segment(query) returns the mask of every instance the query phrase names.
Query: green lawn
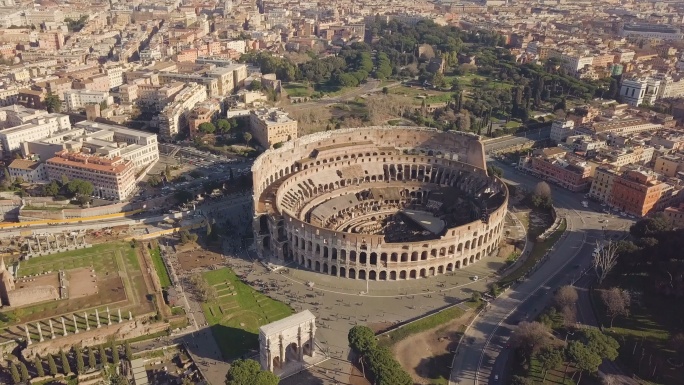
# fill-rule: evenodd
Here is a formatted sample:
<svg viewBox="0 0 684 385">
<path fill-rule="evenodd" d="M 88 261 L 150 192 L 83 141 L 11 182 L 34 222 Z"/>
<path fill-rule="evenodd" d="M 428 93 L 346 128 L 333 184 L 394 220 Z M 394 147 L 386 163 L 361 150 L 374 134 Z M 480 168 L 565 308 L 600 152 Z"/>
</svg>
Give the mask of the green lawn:
<svg viewBox="0 0 684 385">
<path fill-rule="evenodd" d="M 307 97 L 311 96 L 311 90 L 305 85 L 301 83 L 289 83 L 281 85 L 290 97 Z"/>
<path fill-rule="evenodd" d="M 499 283 L 501 285 L 508 285 L 525 275 L 544 255 L 555 242 L 560 238 L 567 228 L 567 223 L 565 219 L 563 219 L 558 229 L 542 242 L 535 242 L 530 255 L 518 268 L 502 279 Z"/>
<path fill-rule="evenodd" d="M 150 251 L 151 258 L 153 263 L 162 288 L 167 288 L 165 287 L 171 286 L 171 281 L 164 263 L 161 256 L 160 250 L 158 247 L 151 250 Z"/>
<path fill-rule="evenodd" d="M 233 271 L 227 268 L 212 271 L 202 274 L 208 283 L 217 289 L 217 298 L 203 305 L 204 312 L 215 339 L 221 350 L 224 359 L 238 358 L 253 349 L 258 349 L 258 327 L 285 318 L 293 313 L 292 309 L 285 304 L 274 300 L 258 292 L 239 280 Z"/>
<path fill-rule="evenodd" d="M 514 120 L 512 120 L 505 124 L 505 128 L 517 128 L 523 125 L 519 122 Z"/>
<path fill-rule="evenodd" d="M 89 248 L 75 250 L 54 254 L 36 257 L 21 262 L 18 274 L 19 278 L 48 271 L 66 270 L 92 266 L 98 274 L 117 271 L 115 258 L 113 256 L 116 249 L 120 249 L 126 258 L 127 262 L 137 269 L 139 268 L 135 249 L 130 247 L 130 243 L 119 242 L 94 245 Z M 110 257 L 102 257 L 109 255 Z"/>
<path fill-rule="evenodd" d="M 423 332 L 444 324 L 465 315 L 465 311 L 459 307 L 455 306 L 401 327 L 389 333 L 384 337 L 380 339 L 380 344 L 384 346 L 389 346 L 410 336 L 411 335 Z"/>
</svg>

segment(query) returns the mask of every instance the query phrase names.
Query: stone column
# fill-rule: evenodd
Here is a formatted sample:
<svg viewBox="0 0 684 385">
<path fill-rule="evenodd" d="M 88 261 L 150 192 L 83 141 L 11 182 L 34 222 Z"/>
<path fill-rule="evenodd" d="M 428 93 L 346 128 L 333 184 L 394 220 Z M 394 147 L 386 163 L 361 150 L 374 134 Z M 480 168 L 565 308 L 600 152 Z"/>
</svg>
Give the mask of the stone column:
<svg viewBox="0 0 684 385">
<path fill-rule="evenodd" d="M 272 357 L 270 344 L 270 340 L 268 340 L 267 343 L 267 367 L 268 371 L 273 372 Z"/>
<path fill-rule="evenodd" d="M 63 330 L 63 336 L 67 336 L 67 329 L 66 329 L 64 317 L 61 317 L 61 321 Z"/>
<path fill-rule="evenodd" d="M 77 322 L 75 314 L 72 314 L 75 331 L 73 332 L 76 334 L 80 333 L 79 332 Z"/>
<path fill-rule="evenodd" d="M 95 310 L 95 311 L 97 326 L 97 328 L 100 328 L 101 326 L 100 322 L 98 309 Z"/>
<path fill-rule="evenodd" d="M 298 327 L 298 333 L 297 337 L 298 343 L 298 352 L 297 350 L 298 355 L 298 359 L 299 361 L 303 361 L 303 355 L 302 336 L 302 332 L 301 327 L 302 326 Z"/>
<path fill-rule="evenodd" d="M 88 317 L 87 313 L 88 312 L 84 313 L 84 317 L 86 322 L 86 331 L 89 331 L 90 330 Z"/>
<path fill-rule="evenodd" d="M 285 348 L 283 342 L 283 337 L 281 334 L 279 337 L 279 365 L 282 369 L 283 364 L 285 361 L 284 356 L 285 358 Z"/>
<path fill-rule="evenodd" d="M 313 323 L 310 324 L 309 335 L 309 339 L 310 353 L 310 357 L 314 357 L 315 352 L 314 341 L 313 327 Z"/>
<path fill-rule="evenodd" d="M 112 324 L 111 323 L 110 310 L 108 306 L 107 309 L 107 314 L 108 326 Z"/>
<path fill-rule="evenodd" d="M 53 326 L 52 319 L 49 319 L 49 323 L 51 335 L 51 339 L 54 339 L 55 337 Z"/>
<path fill-rule="evenodd" d="M 133 312 L 129 311 L 129 321 L 132 321 L 133 320 L 132 313 Z"/>
<path fill-rule="evenodd" d="M 121 323 L 122 321 L 121 310 L 122 309 L 118 308 L 118 323 Z"/>
<path fill-rule="evenodd" d="M 41 253 L 42 251 L 42 250 L 39 237 L 37 236 L 35 237 L 36 239 L 38 250 L 38 252 Z"/>
<path fill-rule="evenodd" d="M 27 345 L 31 345 L 32 343 L 28 327 L 28 323 L 27 325 L 26 323 L 24 327 L 26 335 Z"/>
<path fill-rule="evenodd" d="M 42 333 L 42 328 L 41 330 L 40 322 L 38 322 L 37 325 L 37 327 L 39 335 L 39 342 L 43 342 L 44 340 Z"/>
</svg>

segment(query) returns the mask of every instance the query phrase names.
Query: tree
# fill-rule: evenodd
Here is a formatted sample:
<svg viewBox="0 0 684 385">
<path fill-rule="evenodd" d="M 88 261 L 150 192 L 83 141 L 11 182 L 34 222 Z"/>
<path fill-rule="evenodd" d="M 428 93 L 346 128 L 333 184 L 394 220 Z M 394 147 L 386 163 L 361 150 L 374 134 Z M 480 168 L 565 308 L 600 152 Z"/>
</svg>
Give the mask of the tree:
<svg viewBox="0 0 684 385">
<path fill-rule="evenodd" d="M 593 352 L 598 355 L 603 359 L 613 361 L 618 357 L 620 347 L 618 342 L 612 337 L 605 334 L 597 329 L 584 329 L 581 334 L 581 337 L 584 342 L 586 347 Z"/>
<path fill-rule="evenodd" d="M 148 184 L 153 187 L 155 187 L 161 184 L 162 183 L 161 179 L 158 175 L 152 174 L 154 175 L 150 175 L 148 179 Z"/>
<path fill-rule="evenodd" d="M 254 80 L 250 83 L 249 88 L 249 90 L 252 91 L 260 91 L 262 88 L 262 84 L 260 80 Z"/>
<path fill-rule="evenodd" d="M 69 193 L 73 195 L 88 196 L 92 195 L 94 188 L 93 183 L 79 179 L 72 179 L 66 184 L 66 188 Z"/>
<path fill-rule="evenodd" d="M 50 375 L 55 376 L 59 373 L 58 372 L 56 364 L 52 355 L 53 354 L 48 354 L 48 361 L 49 371 Z"/>
<path fill-rule="evenodd" d="M 97 367 L 97 362 L 94 347 L 90 347 L 88 350 L 88 365 L 90 369 L 96 369 Z"/>
<path fill-rule="evenodd" d="M 125 356 L 128 361 L 132 361 L 133 359 L 133 355 L 132 350 L 129 343 L 126 340 L 124 347 L 125 352 Z"/>
<path fill-rule="evenodd" d="M 601 357 L 586 347 L 585 345 L 578 341 L 571 341 L 568 346 L 567 352 L 570 359 L 580 371 L 577 385 L 581 384 L 580 383 L 583 372 L 595 373 L 602 362 Z"/>
<path fill-rule="evenodd" d="M 209 134 L 213 134 L 216 130 L 216 128 L 213 123 L 208 122 L 204 122 L 206 123 L 201 123 L 198 127 L 199 131 L 203 133 Z"/>
<path fill-rule="evenodd" d="M 600 296 L 606 308 L 606 314 L 611 320 L 610 326 L 612 329 L 614 319 L 618 316 L 629 316 L 630 296 L 628 291 L 615 287 L 611 288 L 600 292 Z"/>
<path fill-rule="evenodd" d="M 230 131 L 232 127 L 230 121 L 226 119 L 218 119 L 216 123 L 217 130 L 221 133 L 224 134 Z"/>
<path fill-rule="evenodd" d="M 27 368 L 24 362 L 20 361 L 19 363 L 19 367 L 21 376 L 21 381 L 25 383 L 28 383 L 30 379 L 30 376 Z"/>
<path fill-rule="evenodd" d="M 178 190 L 174 193 L 174 197 L 179 203 L 184 204 L 190 202 L 194 197 L 193 193 L 189 191 L 185 190 Z"/>
<path fill-rule="evenodd" d="M 10 373 L 14 384 L 20 384 L 21 382 L 21 377 L 17 368 L 14 362 L 12 362 L 14 361 L 10 362 Z"/>
<path fill-rule="evenodd" d="M 225 385 L 277 385 L 279 382 L 279 378 L 271 372 L 262 370 L 260 365 L 257 361 L 249 359 L 245 360 L 239 359 L 233 362 L 226 376 Z"/>
<path fill-rule="evenodd" d="M 55 196 L 59 194 L 60 188 L 56 181 L 55 182 L 54 180 L 49 183 L 43 186 L 43 194 L 47 196 Z"/>
<path fill-rule="evenodd" d="M 560 288 L 554 296 L 554 301 L 557 308 L 563 316 L 564 325 L 571 325 L 575 323 L 576 319 L 576 303 L 578 299 L 578 294 L 576 289 L 572 286 L 567 285 Z"/>
<path fill-rule="evenodd" d="M 167 179 L 170 179 L 172 175 L 171 169 L 169 164 L 166 164 L 164 174 Z"/>
<path fill-rule="evenodd" d="M 245 143 L 249 143 L 252 139 L 252 137 L 251 133 L 247 132 L 244 132 L 242 135 L 243 140 Z"/>
<path fill-rule="evenodd" d="M 615 375 L 604 375 L 602 378 L 602 385 L 621 385 L 622 383 L 621 378 Z"/>
<path fill-rule="evenodd" d="M 382 88 L 382 92 L 385 96 L 386 95 L 389 93 L 389 88 L 385 86 L 385 87 Z"/>
<path fill-rule="evenodd" d="M 511 344 L 522 352 L 526 358 L 528 360 L 540 350 L 548 345 L 549 341 L 549 331 L 548 327 L 541 323 L 537 322 L 528 322 L 524 321 L 519 324 L 511 339 Z"/>
<path fill-rule="evenodd" d="M 60 350 L 60 355 L 63 372 L 63 374 L 67 375 L 72 372 L 71 371 L 70 365 L 66 353 L 62 350 Z"/>
<path fill-rule="evenodd" d="M 114 341 L 110 341 L 109 346 L 112 356 L 112 363 L 116 366 L 120 365 L 119 364 L 119 353 L 118 346 Z"/>
<path fill-rule="evenodd" d="M 102 345 L 99 345 L 99 354 L 100 364 L 103 366 L 107 365 L 108 361 L 107 359 L 106 352 L 104 344 L 100 344 Z"/>
<path fill-rule="evenodd" d="M 487 173 L 491 176 L 495 176 L 499 178 L 502 178 L 503 176 L 503 170 L 497 166 L 491 165 L 487 167 Z"/>
<path fill-rule="evenodd" d="M 82 354 L 82 351 L 80 347 L 76 346 L 75 346 L 73 350 L 76 357 L 77 369 L 77 373 L 80 374 L 84 374 L 85 372 L 85 366 Z"/>
<path fill-rule="evenodd" d="M 62 111 L 61 110 L 62 102 L 59 96 L 49 91 L 46 95 L 44 100 L 44 104 L 46 108 L 49 113 L 58 112 Z"/>
<path fill-rule="evenodd" d="M 543 378 L 542 383 L 544 382 L 549 370 L 557 369 L 564 361 L 564 355 L 562 350 L 558 348 L 552 347 L 548 347 L 541 350 L 536 356 L 537 360 L 538 360 L 543 372 Z"/>
<path fill-rule="evenodd" d="M 616 265 L 619 254 L 617 253 L 618 249 L 618 244 L 611 241 L 602 246 L 597 240 L 596 246 L 599 250 L 595 253 L 592 261 L 592 265 L 600 285 L 610 272 Z"/>
<path fill-rule="evenodd" d="M 645 238 L 664 233 L 673 229 L 671 221 L 666 217 L 662 215 L 656 215 L 652 217 L 639 220 L 630 227 L 630 235 L 634 238 Z"/>
<path fill-rule="evenodd" d="M 362 355 L 364 355 L 376 347 L 377 343 L 376 344 L 375 333 L 371 329 L 365 326 L 355 325 L 357 326 L 352 327 L 348 333 L 348 338 L 349 346 L 356 351 Z"/>
<path fill-rule="evenodd" d="M 532 204 L 537 207 L 550 208 L 552 204 L 552 194 L 551 187 L 545 182 L 543 181 L 536 184 L 532 197 Z"/>
<path fill-rule="evenodd" d="M 34 359 L 34 366 L 36 369 L 37 375 L 38 377 L 42 377 L 45 376 L 45 372 L 43 366 L 42 360 L 40 356 L 38 355 L 36 355 Z"/>
</svg>

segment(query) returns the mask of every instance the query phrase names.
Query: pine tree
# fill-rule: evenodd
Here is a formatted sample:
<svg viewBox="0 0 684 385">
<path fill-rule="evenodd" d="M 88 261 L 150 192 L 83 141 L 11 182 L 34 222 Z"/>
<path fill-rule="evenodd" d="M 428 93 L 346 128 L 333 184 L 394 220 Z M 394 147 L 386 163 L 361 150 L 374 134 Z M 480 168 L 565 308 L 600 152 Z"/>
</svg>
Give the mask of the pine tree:
<svg viewBox="0 0 684 385">
<path fill-rule="evenodd" d="M 125 355 L 127 360 L 132 361 L 133 357 L 133 354 L 129 343 L 127 342 L 125 342 Z"/>
<path fill-rule="evenodd" d="M 94 348 L 92 347 L 91 346 L 88 350 L 88 364 L 89 368 L 94 369 L 96 369 L 97 365 L 97 363 Z"/>
<path fill-rule="evenodd" d="M 35 359 L 34 360 L 34 365 L 36 369 L 38 377 L 42 377 L 45 376 L 45 372 L 43 366 L 42 360 L 39 355 L 36 355 Z"/>
<path fill-rule="evenodd" d="M 20 361 L 19 366 L 21 377 L 22 382 L 27 383 L 29 382 L 30 378 L 30 376 L 27 368 L 25 364 L 23 364 L 25 363 Z"/>
<path fill-rule="evenodd" d="M 77 346 L 75 347 L 74 348 L 74 352 L 76 356 L 77 368 L 78 375 L 79 374 L 84 374 L 85 372 L 85 367 L 81 348 Z"/>
<path fill-rule="evenodd" d="M 111 341 L 110 343 L 110 347 L 112 356 L 112 361 L 114 365 L 118 366 L 119 364 L 119 354 L 118 345 L 113 342 L 115 341 Z"/>
<path fill-rule="evenodd" d="M 49 372 L 52 376 L 56 376 L 58 373 L 57 367 L 53 357 L 52 354 L 48 354 L 48 360 Z"/>
<path fill-rule="evenodd" d="M 103 344 L 99 346 L 99 355 L 100 363 L 103 367 L 104 366 L 108 363 L 108 361 L 104 344 Z"/>
<path fill-rule="evenodd" d="M 69 365 L 67 354 L 62 350 L 61 349 L 60 354 L 63 372 L 66 376 L 67 375 L 72 372 L 71 371 L 70 364 Z"/>
<path fill-rule="evenodd" d="M 11 362 L 10 365 L 10 371 L 13 383 L 15 384 L 19 384 L 21 382 L 21 378 L 18 370 L 14 362 Z"/>
</svg>

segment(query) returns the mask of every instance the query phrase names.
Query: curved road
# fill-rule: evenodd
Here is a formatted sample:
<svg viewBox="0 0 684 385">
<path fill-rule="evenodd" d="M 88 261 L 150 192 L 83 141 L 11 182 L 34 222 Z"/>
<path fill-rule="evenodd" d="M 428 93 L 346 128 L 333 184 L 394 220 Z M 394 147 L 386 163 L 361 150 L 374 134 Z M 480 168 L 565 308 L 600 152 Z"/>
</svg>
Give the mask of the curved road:
<svg viewBox="0 0 684 385">
<path fill-rule="evenodd" d="M 573 283 L 582 283 L 590 281 L 583 273 L 590 268 L 592 251 L 596 241 L 609 237 L 618 237 L 632 222 L 581 207 L 582 194 L 577 194 L 552 186 L 555 204 L 560 215 L 566 217 L 568 225 L 566 233 L 559 241 L 547 261 L 543 263 L 523 282 L 513 286 L 489 305 L 465 333 L 463 341 L 453 360 L 450 384 L 479 384 L 496 383 L 496 376 L 504 383 L 506 361 L 510 352 L 506 343 L 517 323 L 534 318 L 551 298 L 555 289 L 561 286 Z M 509 183 L 533 186 L 540 180 L 520 173 L 508 166 L 499 162 L 498 166 L 505 170 L 505 178 Z M 579 321 L 590 321 L 589 314 L 593 317 L 593 313 L 580 301 Z M 601 370 L 618 374 L 617 369 L 602 365 Z M 625 384 L 633 383 L 631 379 L 623 377 Z"/>
</svg>

